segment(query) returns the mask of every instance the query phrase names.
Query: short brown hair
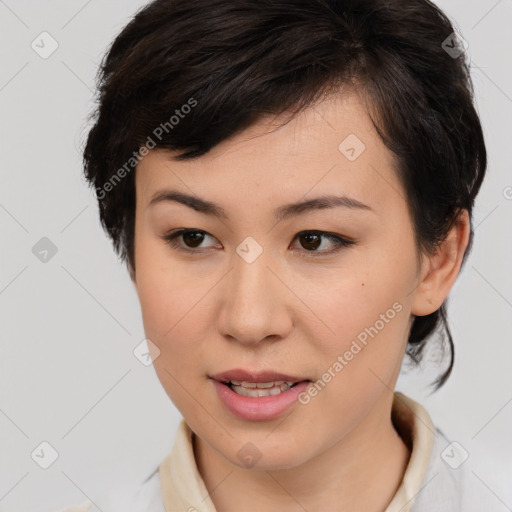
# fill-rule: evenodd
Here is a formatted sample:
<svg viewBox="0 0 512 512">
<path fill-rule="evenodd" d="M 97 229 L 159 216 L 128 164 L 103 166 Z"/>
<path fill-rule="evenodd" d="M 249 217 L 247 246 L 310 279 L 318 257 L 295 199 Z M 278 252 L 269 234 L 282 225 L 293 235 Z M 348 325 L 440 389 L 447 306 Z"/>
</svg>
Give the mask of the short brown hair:
<svg viewBox="0 0 512 512">
<path fill-rule="evenodd" d="M 115 39 L 104 58 L 98 74 L 98 104 L 84 150 L 85 176 L 97 193 L 101 221 L 121 258 L 134 267 L 135 172 L 141 147 L 153 146 L 180 152 L 178 160 L 200 157 L 220 142 L 254 124 L 262 114 L 298 113 L 344 84 L 357 84 L 368 98 L 373 121 L 382 140 L 397 157 L 397 172 L 403 183 L 413 219 L 418 247 L 431 252 L 446 236 L 461 209 L 467 209 L 470 215 L 486 170 L 486 151 L 480 122 L 473 104 L 473 90 L 465 55 L 457 44 L 454 27 L 443 13 L 428 0 L 155 0 L 139 11 Z M 419 362 L 427 339 L 439 327 L 443 327 L 450 345 L 450 364 L 435 382 L 436 389 L 445 383 L 453 367 L 454 349 L 444 304 L 434 314 L 415 318 L 409 337 L 407 354 Z M 472 230 L 464 261 L 472 243 Z"/>
</svg>

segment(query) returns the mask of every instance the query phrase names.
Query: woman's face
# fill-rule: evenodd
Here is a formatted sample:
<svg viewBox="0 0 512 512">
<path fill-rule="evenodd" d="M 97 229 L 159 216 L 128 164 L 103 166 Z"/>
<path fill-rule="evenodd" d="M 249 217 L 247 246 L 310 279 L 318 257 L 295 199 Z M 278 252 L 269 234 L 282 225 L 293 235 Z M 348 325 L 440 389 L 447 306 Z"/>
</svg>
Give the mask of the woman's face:
<svg viewBox="0 0 512 512">
<path fill-rule="evenodd" d="M 392 154 L 382 143 L 357 95 L 350 93 L 324 101 L 273 132 L 277 119 L 268 117 L 194 161 L 175 162 L 166 151 L 153 150 L 139 164 L 136 174 L 135 281 L 140 300 L 146 336 L 160 350 L 153 349 L 154 365 L 162 385 L 193 431 L 218 453 L 240 467 L 252 464 L 259 469 L 292 468 L 314 457 L 369 423 L 378 410 L 384 422 L 385 403 L 389 405 L 405 349 L 421 269 L 405 194 L 394 170 Z M 273 381 L 272 372 L 309 382 L 298 385 L 300 402 L 295 387 L 269 398 L 245 398 L 212 378 L 234 369 L 254 374 L 271 372 L 253 380 Z M 170 198 L 174 192 L 216 205 L 216 209 L 197 209 Z M 184 228 L 194 233 L 174 238 L 175 247 L 166 238 Z M 345 197 L 337 205 L 322 196 Z M 306 203 L 303 207 L 283 209 L 287 205 Z M 236 373 L 230 380 L 244 380 Z"/>
</svg>

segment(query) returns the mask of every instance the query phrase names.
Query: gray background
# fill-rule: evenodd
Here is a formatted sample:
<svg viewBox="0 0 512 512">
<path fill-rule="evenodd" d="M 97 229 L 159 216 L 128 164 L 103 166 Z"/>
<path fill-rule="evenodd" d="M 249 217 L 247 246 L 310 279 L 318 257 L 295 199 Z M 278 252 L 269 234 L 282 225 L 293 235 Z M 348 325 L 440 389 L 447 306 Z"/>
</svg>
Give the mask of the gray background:
<svg viewBox="0 0 512 512">
<path fill-rule="evenodd" d="M 145 367 L 132 353 L 144 338 L 136 294 L 125 268 L 118 261 L 100 227 L 94 197 L 81 178 L 81 147 L 87 128 L 86 117 L 92 107 L 94 78 L 101 56 L 111 40 L 144 2 L 140 0 L 43 1 L 0 0 L 0 177 L 0 230 L 1 236 L 0 289 L 0 511 L 48 511 L 91 498 L 113 486 L 145 478 L 169 452 L 180 416 L 160 385 L 151 366 Z M 483 123 L 490 157 L 488 174 L 474 211 L 476 232 L 474 249 L 450 296 L 449 313 L 457 350 L 455 371 L 444 388 L 429 397 L 426 385 L 434 374 L 426 365 L 401 377 L 397 388 L 426 406 L 436 424 L 468 451 L 473 486 L 484 486 L 495 495 L 496 511 L 512 509 L 512 448 L 510 438 L 512 415 L 511 357 L 512 311 L 512 177 L 510 160 L 512 105 L 512 73 L 510 65 L 512 1 L 452 0 L 438 3 L 455 21 L 469 45 L 478 106 Z M 49 32 L 60 47 L 45 60 L 30 47 L 43 30 Z M 42 469 L 30 456 L 46 440 L 60 455 L 48 469 Z M 32 252 L 33 246 L 45 236 L 58 248 L 56 254 L 43 263 Z"/>
</svg>

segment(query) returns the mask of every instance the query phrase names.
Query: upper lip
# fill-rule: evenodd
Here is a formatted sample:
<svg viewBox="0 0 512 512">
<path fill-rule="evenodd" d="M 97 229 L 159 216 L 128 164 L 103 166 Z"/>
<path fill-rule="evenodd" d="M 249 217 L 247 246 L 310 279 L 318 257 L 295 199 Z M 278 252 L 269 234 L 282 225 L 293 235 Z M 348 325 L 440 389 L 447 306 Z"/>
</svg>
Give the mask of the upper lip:
<svg viewBox="0 0 512 512">
<path fill-rule="evenodd" d="M 265 382 L 285 381 L 288 382 L 300 382 L 308 379 L 301 377 L 289 375 L 275 371 L 270 370 L 260 371 L 250 371 L 242 369 L 233 369 L 212 375 L 211 378 L 220 382 L 241 381 L 258 383 Z"/>
</svg>

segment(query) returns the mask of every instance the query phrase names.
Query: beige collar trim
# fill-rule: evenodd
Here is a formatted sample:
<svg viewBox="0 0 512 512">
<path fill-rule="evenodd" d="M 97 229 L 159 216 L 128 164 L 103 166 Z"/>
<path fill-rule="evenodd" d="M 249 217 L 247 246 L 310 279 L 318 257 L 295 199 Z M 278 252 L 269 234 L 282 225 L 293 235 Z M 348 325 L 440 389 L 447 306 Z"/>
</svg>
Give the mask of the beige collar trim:
<svg viewBox="0 0 512 512">
<path fill-rule="evenodd" d="M 410 458 L 402 482 L 393 499 L 384 512 L 409 512 L 413 506 L 416 496 L 420 492 L 422 483 L 426 474 L 434 441 L 434 427 L 427 411 L 418 403 L 399 392 L 395 392 L 392 410 L 392 421 L 400 435 L 412 450 Z"/>
</svg>

